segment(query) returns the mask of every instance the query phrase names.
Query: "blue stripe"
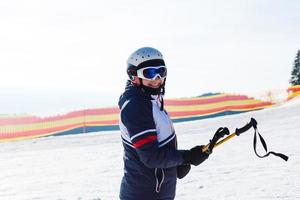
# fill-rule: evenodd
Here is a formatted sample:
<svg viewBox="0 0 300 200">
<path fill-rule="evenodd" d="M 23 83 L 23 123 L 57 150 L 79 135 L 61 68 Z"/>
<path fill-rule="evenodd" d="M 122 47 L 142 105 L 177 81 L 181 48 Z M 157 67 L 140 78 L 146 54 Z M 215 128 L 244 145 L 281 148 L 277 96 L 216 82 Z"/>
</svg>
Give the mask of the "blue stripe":
<svg viewBox="0 0 300 200">
<path fill-rule="evenodd" d="M 205 119 L 210 118 L 218 117 L 228 115 L 238 114 L 247 112 L 251 111 L 255 111 L 254 110 L 251 110 L 247 111 L 225 111 L 220 113 L 212 114 L 213 115 L 200 116 L 184 118 L 174 119 L 172 120 L 174 123 L 190 121 Z M 258 108 L 257 110 L 259 110 Z"/>
<path fill-rule="evenodd" d="M 106 131 L 110 131 L 119 130 L 119 126 L 117 125 L 113 125 L 111 126 L 99 126 L 83 127 L 77 128 L 66 131 L 61 132 L 48 136 L 56 136 L 69 135 L 73 135 L 86 133 L 93 132 Z"/>
</svg>

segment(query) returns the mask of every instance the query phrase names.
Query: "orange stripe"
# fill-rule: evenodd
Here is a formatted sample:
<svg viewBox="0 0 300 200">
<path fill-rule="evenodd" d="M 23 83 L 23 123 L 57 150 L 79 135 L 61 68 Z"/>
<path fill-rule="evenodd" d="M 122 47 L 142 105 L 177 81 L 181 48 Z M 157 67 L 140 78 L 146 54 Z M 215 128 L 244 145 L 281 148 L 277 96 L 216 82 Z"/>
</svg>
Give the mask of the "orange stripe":
<svg viewBox="0 0 300 200">
<path fill-rule="evenodd" d="M 300 85 L 294 85 L 296 86 L 292 86 L 288 88 L 288 91 L 293 91 L 291 92 L 299 91 L 300 87 Z"/>
<path fill-rule="evenodd" d="M 298 88 L 293 88 L 289 91 L 296 92 L 300 91 L 300 87 Z"/>
<path fill-rule="evenodd" d="M 94 121 L 90 122 L 90 121 L 85 122 L 85 124 L 92 125 L 102 125 L 100 124 L 107 125 L 117 125 L 119 121 L 117 120 L 107 120 L 105 121 Z"/>
<path fill-rule="evenodd" d="M 89 109 L 77 111 L 71 112 L 63 116 L 66 117 L 78 117 L 84 115 L 82 114 L 87 115 L 100 115 L 104 114 L 102 115 L 109 114 L 114 114 L 119 112 L 119 109 L 116 107 L 112 107 L 114 108 L 103 108 L 93 109 Z"/>
</svg>

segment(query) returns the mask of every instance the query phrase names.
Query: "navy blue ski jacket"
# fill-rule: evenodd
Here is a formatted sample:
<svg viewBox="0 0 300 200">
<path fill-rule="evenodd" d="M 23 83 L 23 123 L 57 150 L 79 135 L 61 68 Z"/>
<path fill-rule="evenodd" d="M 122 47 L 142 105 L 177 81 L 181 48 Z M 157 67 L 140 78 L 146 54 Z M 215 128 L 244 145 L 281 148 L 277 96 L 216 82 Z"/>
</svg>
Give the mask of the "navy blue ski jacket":
<svg viewBox="0 0 300 200">
<path fill-rule="evenodd" d="M 120 119 L 119 123 L 124 150 L 124 175 L 122 179 L 120 190 L 120 200 L 153 200 L 157 199 L 164 200 L 171 200 L 175 198 L 176 184 L 176 166 L 183 163 L 183 151 L 177 149 L 177 143 L 174 128 L 171 120 L 165 109 L 161 110 L 161 102 L 158 96 L 148 95 L 139 87 L 135 86 L 129 82 L 126 87 L 125 91 L 121 96 L 119 100 L 120 115 Z"/>
</svg>

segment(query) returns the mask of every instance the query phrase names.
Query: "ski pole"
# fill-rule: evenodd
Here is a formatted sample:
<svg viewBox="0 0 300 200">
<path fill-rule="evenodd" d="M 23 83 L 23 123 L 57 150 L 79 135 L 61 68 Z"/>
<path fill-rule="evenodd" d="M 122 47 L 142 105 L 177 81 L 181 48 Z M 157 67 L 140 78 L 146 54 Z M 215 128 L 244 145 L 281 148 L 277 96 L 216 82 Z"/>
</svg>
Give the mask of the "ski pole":
<svg viewBox="0 0 300 200">
<path fill-rule="evenodd" d="M 208 152 L 212 150 L 214 148 L 218 146 L 231 139 L 235 136 L 239 136 L 240 134 L 245 132 L 249 130 L 252 127 L 256 129 L 257 125 L 257 121 L 253 118 L 251 118 L 250 122 L 243 127 L 241 128 L 237 128 L 234 133 L 228 134 L 230 135 L 225 138 L 215 143 L 213 146 L 209 143 L 210 144 L 205 145 L 202 151 L 206 151 Z M 210 145 L 211 146 L 213 147 L 212 148 L 212 149 L 209 149 Z"/>
<path fill-rule="evenodd" d="M 213 148 L 214 148 L 222 144 L 235 136 L 239 136 L 240 134 L 245 132 L 249 130 L 249 129 L 253 127 L 254 129 L 254 134 L 253 145 L 255 154 L 260 158 L 263 158 L 268 156 L 271 154 L 281 158 L 286 161 L 288 160 L 288 156 L 284 154 L 271 151 L 268 152 L 267 145 L 264 139 L 258 131 L 257 128 L 257 121 L 253 118 L 251 118 L 250 122 L 243 127 L 241 128 L 237 128 L 234 133 L 230 134 L 228 128 L 219 128 L 210 142 L 210 143 L 203 147 L 202 151 L 205 152 L 211 153 Z M 258 137 L 266 153 L 265 155 L 259 155 L 256 150 L 257 142 L 257 137 Z M 227 137 L 219 141 L 217 141 L 226 135 L 228 135 Z"/>
</svg>

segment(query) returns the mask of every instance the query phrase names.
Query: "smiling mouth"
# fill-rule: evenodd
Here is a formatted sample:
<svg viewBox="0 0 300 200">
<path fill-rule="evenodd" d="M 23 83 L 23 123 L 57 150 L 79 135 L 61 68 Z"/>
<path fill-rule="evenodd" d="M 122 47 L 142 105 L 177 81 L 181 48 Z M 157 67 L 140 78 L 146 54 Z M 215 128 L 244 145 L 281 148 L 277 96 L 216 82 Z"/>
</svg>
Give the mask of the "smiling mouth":
<svg viewBox="0 0 300 200">
<path fill-rule="evenodd" d="M 155 88 L 159 88 L 160 86 L 160 84 L 156 84 L 158 85 L 151 85 L 151 87 Z"/>
</svg>

